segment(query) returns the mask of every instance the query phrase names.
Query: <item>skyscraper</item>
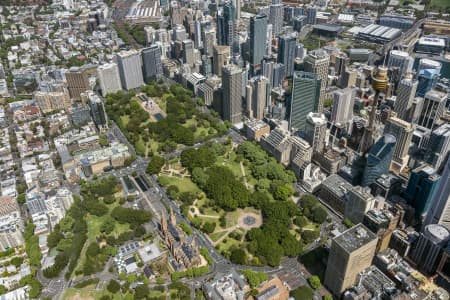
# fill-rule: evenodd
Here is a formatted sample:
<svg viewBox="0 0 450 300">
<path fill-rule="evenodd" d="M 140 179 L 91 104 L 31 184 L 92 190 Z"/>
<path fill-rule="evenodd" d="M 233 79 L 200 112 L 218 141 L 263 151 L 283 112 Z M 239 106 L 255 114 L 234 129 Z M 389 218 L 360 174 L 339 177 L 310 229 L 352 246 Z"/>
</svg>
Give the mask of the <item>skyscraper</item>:
<svg viewBox="0 0 450 300">
<path fill-rule="evenodd" d="M 328 80 L 328 69 L 330 61 L 330 57 L 327 52 L 321 49 L 317 49 L 319 50 L 314 50 L 308 53 L 307 57 L 304 60 L 304 70 L 307 72 L 315 73 L 321 81 L 321 86 L 319 100 L 315 107 L 315 111 L 319 112 L 323 112 L 323 103 L 325 96 L 326 89 Z"/>
<path fill-rule="evenodd" d="M 264 57 L 265 53 L 265 47 L 267 32 L 267 17 L 264 15 L 257 15 L 250 19 L 250 27 L 249 38 L 250 46 L 249 44 L 250 58 L 250 62 L 252 69 L 253 74 L 257 74 L 255 71 L 261 70 L 261 63 Z"/>
<path fill-rule="evenodd" d="M 394 150 L 396 139 L 392 134 L 386 134 L 381 138 L 371 147 L 367 157 L 367 160 L 363 175 L 362 186 L 368 186 L 375 182 L 381 175 L 389 173 L 389 169 Z"/>
<path fill-rule="evenodd" d="M 391 116 L 387 121 L 385 127 L 385 134 L 390 134 L 395 137 L 397 142 L 394 148 L 391 166 L 391 170 L 397 174 L 401 172 L 407 165 L 409 160 L 409 156 L 408 154 L 415 126 L 412 124 L 394 116 Z"/>
<path fill-rule="evenodd" d="M 203 49 L 203 53 L 208 56 L 212 56 L 213 54 L 213 48 L 216 43 L 216 33 L 214 29 L 207 29 L 203 31 L 202 30 Z"/>
<path fill-rule="evenodd" d="M 325 275 L 324 285 L 339 299 L 343 292 L 354 284 L 359 273 L 371 265 L 377 244 L 377 236 L 368 229 L 363 224 L 358 224 L 332 239 Z"/>
<path fill-rule="evenodd" d="M 275 87 L 279 87 L 282 85 L 283 81 L 286 76 L 286 68 L 284 64 L 280 63 L 277 63 L 273 65 L 272 76 L 272 86 Z"/>
<path fill-rule="evenodd" d="M 296 38 L 297 38 L 295 33 L 294 33 L 284 35 L 280 36 L 279 35 L 278 54 L 278 62 L 284 64 L 285 68 L 285 75 L 288 77 L 292 76 L 294 71 L 294 63 L 296 48 Z"/>
<path fill-rule="evenodd" d="M 250 94 L 251 95 L 247 94 L 247 110 L 249 114 L 249 117 L 261 120 L 264 118 L 264 111 L 268 103 L 269 95 L 270 91 L 269 88 L 270 86 L 266 77 L 262 76 L 258 76 L 251 78 L 248 85 L 250 88 Z"/>
<path fill-rule="evenodd" d="M 335 57 L 335 61 L 334 65 L 336 76 L 340 77 L 345 71 L 345 70 L 348 65 L 350 60 L 346 54 L 344 53 L 340 53 Z"/>
<path fill-rule="evenodd" d="M 163 72 L 162 68 L 161 55 L 161 51 L 158 46 L 159 45 L 154 44 L 149 47 L 143 49 L 141 53 L 142 57 L 143 69 L 144 81 L 147 83 L 160 77 Z"/>
<path fill-rule="evenodd" d="M 312 147 L 314 153 L 315 152 L 322 153 L 324 149 L 326 142 L 327 120 L 324 114 L 310 112 L 307 116 L 306 121 L 305 130 L 305 140 L 309 142 Z"/>
<path fill-rule="evenodd" d="M 408 73 L 400 82 L 397 91 L 397 98 L 396 98 L 394 110 L 397 114 L 399 118 L 409 122 L 410 121 L 410 112 L 416 92 L 418 84 L 417 80 L 413 79 L 412 73 Z"/>
<path fill-rule="evenodd" d="M 433 167 L 437 170 L 440 170 L 443 164 L 447 158 L 450 152 L 450 124 L 446 123 L 432 131 L 428 145 L 427 150 L 425 154 L 424 160 Z"/>
<path fill-rule="evenodd" d="M 424 97 L 427 92 L 434 88 L 440 76 L 442 65 L 441 63 L 436 61 L 424 58 L 419 61 L 418 69 L 416 74 L 417 74 L 418 85 L 416 95 L 422 97 Z"/>
<path fill-rule="evenodd" d="M 97 72 L 101 90 L 103 96 L 105 96 L 109 93 L 114 93 L 119 91 L 122 89 L 121 84 L 118 66 L 114 63 L 109 63 L 102 65 L 97 68 Z"/>
<path fill-rule="evenodd" d="M 217 19 L 217 40 L 219 45 L 226 45 L 232 47 L 235 41 L 236 37 L 236 13 L 235 8 L 232 3 L 226 2 L 222 9 L 217 12 L 216 21 Z"/>
<path fill-rule="evenodd" d="M 431 205 L 432 197 L 435 191 L 439 184 L 441 177 L 437 174 L 435 169 L 431 167 L 426 164 L 422 164 L 422 165 L 412 170 L 410 175 L 406 189 L 404 193 L 406 199 L 411 206 L 415 209 L 415 213 L 418 218 L 423 218 Z"/>
<path fill-rule="evenodd" d="M 444 169 L 441 176 L 441 179 L 437 188 L 433 195 L 431 202 L 430 208 L 428 211 L 424 224 L 424 226 L 430 224 L 440 224 L 444 226 L 448 229 L 450 228 L 450 183 L 450 156 L 444 165 Z"/>
<path fill-rule="evenodd" d="M 127 51 L 122 51 L 116 55 L 117 63 L 119 68 L 119 72 L 123 89 L 128 90 L 133 89 L 139 87 L 143 84 L 143 77 L 141 63 L 141 59 L 138 51 L 134 50 Z"/>
<path fill-rule="evenodd" d="M 278 4 L 274 4 L 270 5 L 269 12 L 269 23 L 272 24 L 272 32 L 274 35 L 278 35 L 282 32 L 283 22 L 283 12 L 284 14 L 283 5 L 280 3 L 276 3 Z"/>
<path fill-rule="evenodd" d="M 194 45 L 192 41 L 193 40 L 188 39 L 183 41 L 182 40 L 183 54 L 183 59 L 184 63 L 190 65 L 191 67 L 194 63 Z"/>
<path fill-rule="evenodd" d="M 89 81 L 87 73 L 81 68 L 77 67 L 72 67 L 65 73 L 65 77 L 67 82 L 67 86 L 71 99 L 77 99 L 79 98 L 81 93 L 86 91 L 89 90 L 90 86 L 89 85 Z"/>
<path fill-rule="evenodd" d="M 447 246 L 448 242 L 450 239 L 450 233 L 447 227 L 435 224 L 432 224 L 425 226 L 411 254 L 411 258 L 417 265 L 418 269 L 428 275 L 434 275 L 438 267 L 438 265 L 441 260 L 442 254 Z"/>
<path fill-rule="evenodd" d="M 418 86 L 417 90 L 416 95 L 422 97 L 429 91 L 433 89 L 438 81 L 439 77 L 439 74 L 437 70 L 433 69 L 423 69 L 425 70 L 421 70 L 418 74 Z"/>
<path fill-rule="evenodd" d="M 334 124 L 344 125 L 351 121 L 353 116 L 354 96 L 354 90 L 351 88 L 344 88 L 346 89 L 336 90 L 333 94 L 333 105 L 331 115 L 331 122 L 336 123 Z"/>
<path fill-rule="evenodd" d="M 310 24 L 312 25 L 316 24 L 317 8 L 315 7 L 308 7 L 306 12 L 307 18 L 306 22 L 308 23 L 306 24 Z"/>
<path fill-rule="evenodd" d="M 228 46 L 223 46 L 217 45 L 213 47 L 213 70 L 215 75 L 221 76 L 222 74 L 222 67 L 228 64 L 229 63 L 230 55 L 230 47 Z"/>
<path fill-rule="evenodd" d="M 92 118 L 95 124 L 98 128 L 103 128 L 107 126 L 108 120 L 103 101 L 95 94 L 90 92 L 89 97 L 89 105 L 91 112 Z"/>
<path fill-rule="evenodd" d="M 418 125 L 425 127 L 429 129 L 434 129 L 436 123 L 441 117 L 444 111 L 445 103 L 447 98 L 447 94 L 443 92 L 439 91 L 433 89 L 433 90 L 428 91 L 425 95 L 422 110 L 418 121 Z"/>
<path fill-rule="evenodd" d="M 241 122 L 242 118 L 242 69 L 237 66 L 233 64 L 226 65 L 222 69 L 222 73 L 223 113 L 223 118 L 229 121 L 234 124 Z"/>
<path fill-rule="evenodd" d="M 290 105 L 290 111 L 289 126 L 291 130 L 302 130 L 305 128 L 307 115 L 314 110 L 315 104 L 318 100 L 320 95 L 320 89 L 321 81 L 316 74 L 307 72 L 294 72 L 293 81 L 293 86 Z"/>
<path fill-rule="evenodd" d="M 410 56 L 408 52 L 401 51 L 395 50 L 391 50 L 389 54 L 389 57 L 387 65 L 389 68 L 394 67 L 398 67 L 400 71 L 400 74 L 405 74 L 411 72 L 412 70 L 413 65 L 414 61 L 412 57 Z"/>
</svg>

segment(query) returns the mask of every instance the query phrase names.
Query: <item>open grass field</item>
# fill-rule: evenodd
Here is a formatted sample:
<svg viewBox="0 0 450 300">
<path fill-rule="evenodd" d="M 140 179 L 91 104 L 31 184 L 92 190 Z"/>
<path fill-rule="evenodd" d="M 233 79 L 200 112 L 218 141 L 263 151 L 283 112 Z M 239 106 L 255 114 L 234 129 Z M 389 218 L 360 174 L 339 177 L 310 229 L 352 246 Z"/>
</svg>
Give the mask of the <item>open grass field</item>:
<svg viewBox="0 0 450 300">
<path fill-rule="evenodd" d="M 95 287 L 88 287 L 81 289 L 71 288 L 67 288 L 63 296 L 63 300 L 99 300 L 103 296 L 108 295 L 113 300 L 121 300 L 123 299 L 128 300 L 132 300 L 133 298 L 132 294 L 121 295 L 121 293 L 113 294 L 106 291 L 99 291 L 95 290 Z"/>
<path fill-rule="evenodd" d="M 193 183 L 191 179 L 186 177 L 180 178 L 182 177 L 167 176 L 163 175 L 159 177 L 160 182 L 163 186 L 167 186 L 174 185 L 178 187 L 180 192 L 201 192 L 201 191 L 197 186 L 195 183 Z"/>
</svg>

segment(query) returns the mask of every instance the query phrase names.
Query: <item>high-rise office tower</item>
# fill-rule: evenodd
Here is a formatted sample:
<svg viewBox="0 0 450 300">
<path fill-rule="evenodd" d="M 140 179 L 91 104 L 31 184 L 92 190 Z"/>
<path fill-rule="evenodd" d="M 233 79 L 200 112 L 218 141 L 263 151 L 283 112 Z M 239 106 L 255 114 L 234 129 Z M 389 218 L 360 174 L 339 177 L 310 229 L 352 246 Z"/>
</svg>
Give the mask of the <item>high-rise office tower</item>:
<svg viewBox="0 0 450 300">
<path fill-rule="evenodd" d="M 397 92 L 397 96 L 394 108 L 394 111 L 397 113 L 398 117 L 406 121 L 411 121 L 409 117 L 410 116 L 411 108 L 416 92 L 418 84 L 417 80 L 414 79 L 411 73 L 408 73 L 400 82 L 398 86 Z"/>
<path fill-rule="evenodd" d="M 230 3 L 225 3 L 221 10 L 218 11 L 216 16 L 217 26 L 216 25 L 217 31 L 217 40 L 219 45 L 226 45 L 232 47 L 236 39 L 236 16 L 235 7 Z"/>
<path fill-rule="evenodd" d="M 424 225 L 433 224 L 440 224 L 444 226 L 448 229 L 450 228 L 450 183 L 450 157 L 448 157 L 443 169 L 440 182 L 433 195 L 431 202 L 430 208 L 428 212 L 425 220 Z"/>
<path fill-rule="evenodd" d="M 405 74 L 411 72 L 412 70 L 413 65 L 414 61 L 412 57 L 410 56 L 408 52 L 401 51 L 395 50 L 391 50 L 389 54 L 389 57 L 387 65 L 389 68 L 394 67 L 398 67 L 400 71 L 400 74 Z"/>
<path fill-rule="evenodd" d="M 109 63 L 102 65 L 97 68 L 97 72 L 101 90 L 103 96 L 105 96 L 109 93 L 114 93 L 119 91 L 122 89 L 121 84 L 118 66 L 114 63 Z"/>
<path fill-rule="evenodd" d="M 273 28 L 272 24 L 268 24 L 267 27 L 267 33 L 266 42 L 267 40 L 266 47 L 266 55 L 271 56 L 272 52 L 273 33 Z"/>
<path fill-rule="evenodd" d="M 322 153 L 325 147 L 326 142 L 327 128 L 327 120 L 324 114 L 309 112 L 306 119 L 305 130 L 305 140 L 309 142 L 312 147 L 314 153 L 315 152 Z"/>
<path fill-rule="evenodd" d="M 275 87 L 279 87 L 282 85 L 283 81 L 286 76 L 286 68 L 284 64 L 280 63 L 277 63 L 273 65 L 272 76 L 272 86 Z"/>
<path fill-rule="evenodd" d="M 183 52 L 183 59 L 184 63 L 190 65 L 191 67 L 194 63 L 194 45 L 192 41 L 193 40 L 187 39 L 182 42 Z"/>
<path fill-rule="evenodd" d="M 285 75 L 288 77 L 292 76 L 294 71 L 294 61 L 296 53 L 296 39 L 297 37 L 295 33 L 279 36 L 278 49 L 278 62 L 284 64 L 285 68 Z"/>
<path fill-rule="evenodd" d="M 339 86 L 342 88 L 344 88 L 356 86 L 358 72 L 356 70 L 346 67 L 339 80 Z"/>
<path fill-rule="evenodd" d="M 233 125 L 242 121 L 242 69 L 234 64 L 230 64 L 222 67 L 222 74 L 223 116 L 224 119 L 230 121 Z"/>
<path fill-rule="evenodd" d="M 367 187 L 365 188 L 358 186 L 352 186 L 347 192 L 346 197 L 347 201 L 345 205 L 344 217 L 349 219 L 354 224 L 362 223 L 364 219 L 365 214 L 370 210 L 374 208 L 376 202 L 374 197 L 370 193 L 371 189 Z"/>
<path fill-rule="evenodd" d="M 428 144 L 427 150 L 425 154 L 424 160 L 433 167 L 437 170 L 440 170 L 443 164 L 447 158 L 450 152 L 450 124 L 446 123 L 432 131 Z"/>
<path fill-rule="evenodd" d="M 434 88 L 439 79 L 441 71 L 442 65 L 441 63 L 430 59 L 423 58 L 419 62 L 418 68 L 416 74 L 417 74 L 418 86 L 417 90 L 416 95 L 422 97 L 429 91 Z"/>
<path fill-rule="evenodd" d="M 128 51 L 122 51 L 116 55 L 117 63 L 119 68 L 119 72 L 123 89 L 128 90 L 136 88 L 141 86 L 144 84 L 141 64 L 141 60 L 139 52 L 135 50 L 130 50 Z"/>
<path fill-rule="evenodd" d="M 422 110 L 418 121 L 418 125 L 425 127 L 432 130 L 435 126 L 436 122 L 439 121 L 444 111 L 446 101 L 448 97 L 446 93 L 432 89 L 425 94 Z"/>
<path fill-rule="evenodd" d="M 256 15 L 250 19 L 249 44 L 250 58 L 250 62 L 253 74 L 255 74 L 261 70 L 261 63 L 264 57 L 266 49 L 265 48 L 267 32 L 267 16 L 263 15 Z"/>
<path fill-rule="evenodd" d="M 177 24 L 173 27 L 172 32 L 172 41 L 180 41 L 180 42 L 186 39 L 187 37 L 187 35 L 186 30 L 184 26 L 180 24 Z"/>
<path fill-rule="evenodd" d="M 235 8 L 236 18 L 239 21 L 241 17 L 241 0 L 233 0 L 232 3 Z"/>
<path fill-rule="evenodd" d="M 343 125 L 347 124 L 351 121 L 353 117 L 354 95 L 354 89 L 350 88 L 344 88 L 346 89 L 336 90 L 333 94 L 333 105 L 331 115 L 331 120 L 334 124 Z"/>
<path fill-rule="evenodd" d="M 438 71 L 439 74 L 441 71 L 442 65 L 440 62 L 426 58 L 421 58 L 423 59 L 420 59 L 417 71 L 417 75 L 420 71 L 427 69 L 433 69 Z"/>
<path fill-rule="evenodd" d="M 195 19 L 193 26 L 194 24 L 194 45 L 196 49 L 201 49 L 203 46 L 201 30 L 201 25 L 200 21 L 196 20 Z"/>
<path fill-rule="evenodd" d="M 278 35 L 282 32 L 283 24 L 283 12 L 284 14 L 283 5 L 280 3 L 276 4 L 274 4 L 270 5 L 269 12 L 269 23 L 272 24 L 272 31 L 273 35 Z"/>
<path fill-rule="evenodd" d="M 334 66 L 336 76 L 340 77 L 345 71 L 347 66 L 348 66 L 350 60 L 348 56 L 344 53 L 340 53 L 335 57 L 335 61 Z"/>
<path fill-rule="evenodd" d="M 450 239 L 450 233 L 447 227 L 436 224 L 432 224 L 425 226 L 419 237 L 411 254 L 411 259 L 416 263 L 419 270 L 428 275 L 434 275 L 441 260 L 442 254 L 445 250 Z"/>
<path fill-rule="evenodd" d="M 332 239 L 325 276 L 324 284 L 335 296 L 339 298 L 343 292 L 354 284 L 359 273 L 371 265 L 374 256 L 378 237 L 362 224 L 358 224 Z"/>
<path fill-rule="evenodd" d="M 315 108 L 315 111 L 322 112 L 323 110 L 323 103 L 325 96 L 326 89 L 328 80 L 328 69 L 330 61 L 330 57 L 327 52 L 321 49 L 310 51 L 304 60 L 304 70 L 307 72 L 315 73 L 321 81 L 321 87 L 319 100 Z"/>
<path fill-rule="evenodd" d="M 289 126 L 291 130 L 304 130 L 306 123 L 306 119 L 308 114 L 313 111 L 316 103 L 319 100 L 321 81 L 316 74 L 307 72 L 294 72 L 293 81 L 293 85 L 290 106 L 290 111 Z"/>
<path fill-rule="evenodd" d="M 302 59 L 306 56 L 307 50 L 302 43 L 300 43 L 296 45 L 296 58 L 300 58 Z"/>
<path fill-rule="evenodd" d="M 268 100 L 270 91 L 269 88 L 270 86 L 267 78 L 263 76 L 259 76 L 249 79 L 248 85 L 250 94 L 247 94 L 247 112 L 249 117 L 261 120 L 264 118 L 264 111 L 268 104 Z"/>
<path fill-rule="evenodd" d="M 409 159 L 409 155 L 408 155 L 415 126 L 412 124 L 394 116 L 392 116 L 387 120 L 384 133 L 393 135 L 396 139 L 397 143 L 395 145 L 392 160 L 391 166 L 391 170 L 395 173 L 399 173 L 407 166 Z"/>
<path fill-rule="evenodd" d="M 361 186 L 368 186 L 375 182 L 381 175 L 389 173 L 389 169 L 392 158 L 394 152 L 394 148 L 396 143 L 396 138 L 390 134 L 386 134 L 381 138 L 371 147 L 367 157 L 366 165 L 364 171 L 362 182 Z"/>
<path fill-rule="evenodd" d="M 215 75 L 220 76 L 222 75 L 222 67 L 228 64 L 230 59 L 230 47 L 228 46 L 223 46 L 217 45 L 213 47 L 213 69 Z"/>
<path fill-rule="evenodd" d="M 422 97 L 429 91 L 433 89 L 436 85 L 439 79 L 440 74 L 438 70 L 434 69 L 424 69 L 418 72 L 418 85 L 416 95 Z"/>
<path fill-rule="evenodd" d="M 317 8 L 315 7 L 308 7 L 306 13 L 307 18 L 306 20 L 307 24 L 311 24 L 312 25 L 316 24 L 317 10 Z"/>
<path fill-rule="evenodd" d="M 107 127 L 108 119 L 104 105 L 103 101 L 95 94 L 90 92 L 89 97 L 89 105 L 93 121 L 98 128 L 102 128 Z"/>
<path fill-rule="evenodd" d="M 216 33 L 214 29 L 207 29 L 202 32 L 203 48 L 203 53 L 208 56 L 213 56 L 213 49 L 216 43 Z"/>
<path fill-rule="evenodd" d="M 77 67 L 72 67 L 65 73 L 65 77 L 67 82 L 67 86 L 71 99 L 76 99 L 80 98 L 80 94 L 90 89 L 89 81 L 87 73 L 81 68 Z"/>
<path fill-rule="evenodd" d="M 404 193 L 406 199 L 410 205 L 414 208 L 416 216 L 420 218 L 423 218 L 429 209 L 430 207 L 433 195 L 439 184 L 441 177 L 437 173 L 435 169 L 426 164 L 422 164 L 422 165 L 412 170 L 410 175 L 406 189 Z"/>
<path fill-rule="evenodd" d="M 142 57 L 144 81 L 147 83 L 160 77 L 163 72 L 162 68 L 161 55 L 161 51 L 158 45 L 154 44 L 147 48 L 144 48 L 141 53 Z"/>
<path fill-rule="evenodd" d="M 264 59 L 262 63 L 262 75 L 268 79 L 270 84 L 273 86 L 273 76 L 274 64 L 275 64 L 272 60 L 268 60 Z"/>
</svg>

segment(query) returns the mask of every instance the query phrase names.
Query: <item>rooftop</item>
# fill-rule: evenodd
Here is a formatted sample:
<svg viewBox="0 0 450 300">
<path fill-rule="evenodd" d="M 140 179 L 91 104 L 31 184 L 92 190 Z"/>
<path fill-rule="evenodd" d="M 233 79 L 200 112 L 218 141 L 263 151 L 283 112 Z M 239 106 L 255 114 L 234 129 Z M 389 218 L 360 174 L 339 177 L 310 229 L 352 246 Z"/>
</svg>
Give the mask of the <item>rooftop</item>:
<svg viewBox="0 0 450 300">
<path fill-rule="evenodd" d="M 362 224 L 357 224 L 332 240 L 336 243 L 341 247 L 347 252 L 350 253 L 358 249 L 372 241 L 377 239 L 377 236 L 373 233 L 366 227 Z"/>
<path fill-rule="evenodd" d="M 333 174 L 326 178 L 322 183 L 322 185 L 326 187 L 339 197 L 344 197 L 345 195 L 353 186 L 345 180 L 340 176 L 336 174 Z"/>
</svg>

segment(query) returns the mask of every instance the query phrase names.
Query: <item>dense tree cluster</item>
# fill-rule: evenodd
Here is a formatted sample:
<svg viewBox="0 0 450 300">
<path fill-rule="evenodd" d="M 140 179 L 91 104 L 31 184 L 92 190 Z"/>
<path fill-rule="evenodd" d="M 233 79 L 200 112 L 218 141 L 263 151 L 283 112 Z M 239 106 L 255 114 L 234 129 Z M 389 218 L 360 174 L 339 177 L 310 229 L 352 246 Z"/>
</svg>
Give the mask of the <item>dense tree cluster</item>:
<svg viewBox="0 0 450 300">
<path fill-rule="evenodd" d="M 225 255 L 237 264 L 260 263 L 275 266 L 279 264 L 280 260 L 284 255 L 294 257 L 299 255 L 305 242 L 310 242 L 318 237 L 318 230 L 307 230 L 300 232 L 302 238 L 299 242 L 297 237 L 288 230 L 294 225 L 303 227 L 309 224 L 309 219 L 319 223 L 323 222 L 327 216 L 326 211 L 318 203 L 316 198 L 314 203 L 306 198 L 301 209 L 290 200 L 294 192 L 292 184 L 295 180 L 295 175 L 271 158 L 256 144 L 249 142 L 245 142 L 238 147 L 236 160 L 250 165 L 252 176 L 258 181 L 253 192 L 247 189 L 243 182 L 237 178 L 229 168 L 216 165 L 217 157 L 226 154 L 226 146 L 207 145 L 194 149 L 185 150 L 181 155 L 181 164 L 191 172 L 193 181 L 204 191 L 213 207 L 229 211 L 250 206 L 261 209 L 263 216 L 263 225 L 259 228 L 250 230 L 246 236 L 247 248 L 231 248 Z M 174 186 L 169 186 L 166 191 L 174 199 L 182 200 L 185 205 L 191 205 L 193 200 L 188 194 L 181 197 L 178 188 Z M 203 224 L 200 219 L 194 218 L 190 221 L 196 227 L 207 233 L 214 232 L 214 227 L 207 223 Z M 247 251 L 253 255 L 258 260 L 248 262 Z"/>
<path fill-rule="evenodd" d="M 85 218 L 91 215 L 98 217 L 103 217 L 104 221 L 100 225 L 100 238 L 107 242 L 100 247 L 96 240 L 92 242 L 86 247 L 84 262 L 81 268 L 77 269 L 76 273 L 87 275 L 93 274 L 98 271 L 102 270 L 108 258 L 115 255 L 115 246 L 120 245 L 127 241 L 145 235 L 145 229 L 140 225 L 147 222 L 151 216 L 148 212 L 116 206 L 111 212 L 106 204 L 111 205 L 116 202 L 114 194 L 120 189 L 120 185 L 115 177 L 111 177 L 99 179 L 88 183 L 84 182 L 81 183 L 81 197 L 74 197 L 74 205 L 67 211 L 66 215 L 48 236 L 47 242 L 48 248 L 56 248 L 58 252 L 53 265 L 43 270 L 44 276 L 51 278 L 59 275 L 67 266 L 66 277 L 68 279 L 79 262 L 81 251 L 86 243 L 88 228 Z M 123 232 L 117 236 L 113 234 L 114 229 L 117 222 L 129 224 L 130 230 Z"/>
<path fill-rule="evenodd" d="M 206 138 L 211 138 L 215 136 L 220 136 L 226 133 L 227 127 L 217 116 L 210 112 L 203 113 L 198 110 L 195 103 L 192 98 L 193 96 L 191 91 L 185 89 L 178 85 L 172 85 L 169 91 L 153 82 L 152 84 L 143 87 L 143 91 L 153 97 L 161 97 L 166 95 L 170 92 L 169 96 L 165 97 L 166 103 L 166 117 L 156 122 L 148 122 L 149 118 L 149 114 L 142 108 L 138 101 L 132 100 L 134 92 L 125 93 L 121 91 L 115 94 L 109 94 L 106 98 L 106 109 L 110 118 L 116 122 L 130 141 L 136 146 L 142 140 L 147 143 L 150 139 L 155 140 L 160 143 L 160 147 L 157 151 L 166 152 L 173 151 L 178 144 L 189 145 L 202 141 Z M 196 137 L 194 134 L 198 127 L 213 128 L 215 133 Z M 190 127 L 185 124 L 189 119 L 195 119 L 197 125 Z M 121 117 L 128 116 L 128 124 L 123 124 Z M 135 149 L 139 152 L 141 148 L 137 147 Z M 146 153 L 138 153 L 143 155 Z"/>
<path fill-rule="evenodd" d="M 42 256 L 39 245 L 39 240 L 38 236 L 34 234 L 35 225 L 31 222 L 26 225 L 24 233 L 25 245 L 25 249 L 30 262 L 31 267 L 32 266 L 39 267 L 41 264 L 41 260 Z"/>
<path fill-rule="evenodd" d="M 135 225 L 141 225 L 146 223 L 150 220 L 151 216 L 151 213 L 147 211 L 143 210 L 139 210 L 117 206 L 112 210 L 111 215 L 114 219 L 120 223 L 127 223 Z"/>
<path fill-rule="evenodd" d="M 146 172 L 151 175 L 158 174 L 161 170 L 165 163 L 165 159 L 163 157 L 156 155 L 154 155 L 151 159 L 147 166 Z"/>
<path fill-rule="evenodd" d="M 245 270 L 243 270 L 242 273 L 250 285 L 251 288 L 253 288 L 257 287 L 262 283 L 268 279 L 268 275 L 266 273 L 262 272 L 256 272 L 249 269 Z"/>
</svg>

